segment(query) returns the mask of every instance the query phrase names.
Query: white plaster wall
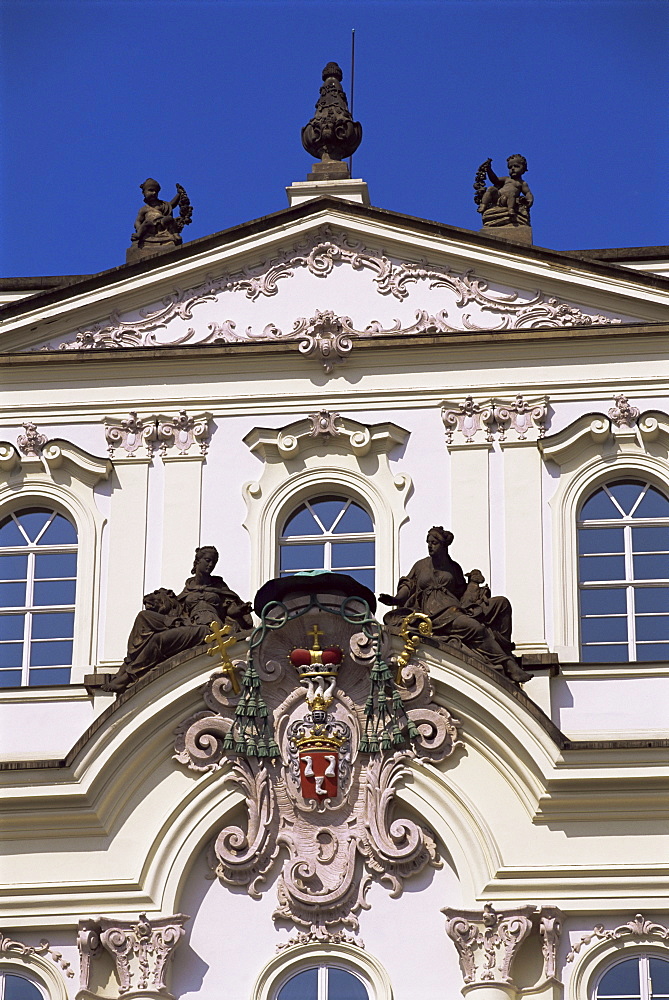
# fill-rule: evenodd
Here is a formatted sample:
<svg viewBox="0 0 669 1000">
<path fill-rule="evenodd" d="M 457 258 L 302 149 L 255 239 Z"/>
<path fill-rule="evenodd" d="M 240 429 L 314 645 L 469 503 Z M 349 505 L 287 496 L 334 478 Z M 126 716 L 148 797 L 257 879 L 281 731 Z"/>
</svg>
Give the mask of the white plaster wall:
<svg viewBox="0 0 669 1000">
<path fill-rule="evenodd" d="M 79 737 L 111 701 L 113 696 L 100 696 L 95 699 L 87 696 L 82 688 L 78 687 L 68 699 L 61 696 L 67 693 L 65 688 L 56 688 L 58 696 L 50 698 L 47 689 L 41 689 L 36 700 L 37 691 L 28 689 L 23 701 L 0 701 L 0 760 L 39 760 L 64 758 Z"/>
<path fill-rule="evenodd" d="M 271 913 L 276 905 L 276 877 L 270 884 L 260 900 L 252 900 L 244 890 L 232 890 L 212 878 L 204 854 L 196 859 L 186 881 L 178 909 L 193 916 L 186 926 L 186 938 L 179 947 L 173 967 L 172 989 L 183 1000 L 194 1000 L 198 997 L 224 996 L 226 1000 L 252 1000 L 253 985 L 262 968 L 276 952 L 277 945 L 290 939 L 290 931 L 275 928 Z M 457 878 L 447 863 L 442 870 L 425 872 L 408 881 L 403 896 L 393 900 L 382 886 L 373 885 L 367 897 L 372 909 L 360 913 L 360 935 L 367 951 L 385 967 L 392 983 L 394 1000 L 438 1000 L 458 996 L 461 981 L 455 948 L 445 934 L 441 907 L 462 905 Z"/>
<path fill-rule="evenodd" d="M 579 677 L 576 669 L 569 669 L 568 677 L 560 676 L 553 679 L 552 693 L 554 721 L 565 734 L 574 739 L 634 738 L 637 734 L 642 738 L 667 738 L 667 709 L 669 702 L 667 683 L 669 678 L 667 666 L 654 665 L 656 676 L 644 675 L 643 667 L 639 672 L 641 676 L 616 676 L 616 670 L 603 672 L 600 676 Z"/>
</svg>

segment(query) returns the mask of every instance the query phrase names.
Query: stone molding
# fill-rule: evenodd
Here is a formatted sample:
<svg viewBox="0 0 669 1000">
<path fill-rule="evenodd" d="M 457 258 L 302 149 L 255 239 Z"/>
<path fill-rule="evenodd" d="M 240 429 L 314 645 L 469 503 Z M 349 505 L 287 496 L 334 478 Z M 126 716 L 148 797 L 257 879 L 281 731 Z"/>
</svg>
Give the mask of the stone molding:
<svg viewBox="0 0 669 1000">
<path fill-rule="evenodd" d="M 513 400 L 492 399 L 479 403 L 469 394 L 463 402 L 443 401 L 441 411 L 448 446 L 454 445 L 454 435 L 462 436 L 466 444 L 474 443 L 481 436 L 488 444 L 496 440 L 502 443 L 507 441 L 509 433 L 513 434 L 512 440 L 524 441 L 544 439 L 548 414 L 549 397 L 545 396 L 527 401 L 519 392 Z"/>
<path fill-rule="evenodd" d="M 242 439 L 251 451 L 266 462 L 296 458 L 303 451 L 315 446 L 329 447 L 328 438 L 333 439 L 330 444 L 337 449 L 343 448 L 358 457 L 364 457 L 372 451 L 376 454 L 388 454 L 393 448 L 406 442 L 409 432 L 392 423 L 366 425 L 335 413 L 332 418 L 340 423 L 333 434 L 331 427 L 335 426 L 330 422 L 328 431 L 320 431 L 314 434 L 314 416 L 320 418 L 323 412 L 329 416 L 328 410 L 298 421 L 279 429 L 255 428 Z"/>
<path fill-rule="evenodd" d="M 174 951 L 184 934 L 184 925 L 191 917 L 181 914 L 149 920 L 146 913 L 141 913 L 136 921 L 124 921 L 102 918 L 80 921 L 77 942 L 80 954 L 81 976 L 81 995 L 96 995 L 92 988 L 93 964 L 105 950 L 114 960 L 120 995 L 138 997 L 171 996 L 166 983 L 167 963 L 172 959 Z"/>
<path fill-rule="evenodd" d="M 432 317 L 419 310 L 415 324 L 404 329 L 397 319 L 391 328 L 384 329 L 373 320 L 363 331 L 346 330 L 343 317 L 339 317 L 344 333 L 367 336 L 424 332 L 463 332 L 471 330 L 495 331 L 621 324 L 622 319 L 585 313 L 577 307 L 538 290 L 524 299 L 515 291 L 495 293 L 490 290 L 488 282 L 470 271 L 457 272 L 446 266 L 396 260 L 328 226 L 321 226 L 301 243 L 256 265 L 220 274 L 188 289 L 177 289 L 162 300 L 158 307 L 141 309 L 137 318 L 124 319 L 119 311 L 113 311 L 107 319 L 77 330 L 72 340 L 57 345 L 60 350 L 90 350 L 129 347 L 155 347 L 163 345 L 218 343 L 222 342 L 297 339 L 304 335 L 304 319 L 297 319 L 293 330 L 285 334 L 270 323 L 261 331 L 238 329 L 233 319 L 208 325 L 206 331 L 191 327 L 171 340 L 165 340 L 157 335 L 173 319 L 192 320 L 194 308 L 202 302 L 215 301 L 222 292 L 241 292 L 250 300 L 278 295 L 280 281 L 290 278 L 302 268 L 318 278 L 326 278 L 340 265 L 371 272 L 378 293 L 403 302 L 409 295 L 408 285 L 424 281 L 430 289 L 446 288 L 455 294 L 458 308 L 473 303 L 499 320 L 488 326 L 479 326 L 464 312 L 461 327 L 449 324 L 443 311 Z"/>
<path fill-rule="evenodd" d="M 462 911 L 444 907 L 441 912 L 446 916 L 446 932 L 456 947 L 465 988 L 483 984 L 503 986 L 513 985 L 513 964 L 523 942 L 533 933 L 540 934 L 542 941 L 543 966 L 542 981 L 556 978 L 556 954 L 562 928 L 562 913 L 556 908 L 526 906 L 498 912 L 488 902 L 481 911 Z"/>
<path fill-rule="evenodd" d="M 101 481 L 108 478 L 112 470 L 112 463 L 108 460 L 94 456 L 68 441 L 60 439 L 54 439 L 39 445 L 39 450 L 31 449 L 20 454 L 18 448 L 9 442 L 0 442 L 0 469 L 14 476 L 18 474 L 45 475 L 53 479 L 53 470 L 60 469 L 92 489 Z"/>
<path fill-rule="evenodd" d="M 340 415 L 338 412 L 332 412 L 325 409 L 321 410 L 308 415 L 313 424 L 310 433 L 310 437 L 334 437 L 339 436 L 340 432 L 336 425 Z"/>
<path fill-rule="evenodd" d="M 139 418 L 137 411 L 129 411 L 128 417 L 120 420 L 112 417 L 104 417 L 105 432 L 110 458 L 114 458 L 115 452 L 119 449 L 126 453 L 122 458 L 139 459 L 138 451 L 143 447 L 145 454 L 145 460 L 151 460 L 156 449 L 162 458 L 187 456 L 193 444 L 198 444 L 201 457 L 206 455 L 211 434 L 211 413 L 205 412 L 189 416 L 186 410 L 182 408 L 176 416 L 158 415 L 150 415 Z"/>
<path fill-rule="evenodd" d="M 0 929 L 0 954 L 3 958 L 16 956 L 29 961 L 35 956 L 41 956 L 48 955 L 62 970 L 68 978 L 74 978 L 74 973 L 69 962 L 64 959 L 60 951 L 52 949 L 48 940 L 42 939 L 37 946 L 29 946 L 20 941 L 7 937 Z"/>
</svg>

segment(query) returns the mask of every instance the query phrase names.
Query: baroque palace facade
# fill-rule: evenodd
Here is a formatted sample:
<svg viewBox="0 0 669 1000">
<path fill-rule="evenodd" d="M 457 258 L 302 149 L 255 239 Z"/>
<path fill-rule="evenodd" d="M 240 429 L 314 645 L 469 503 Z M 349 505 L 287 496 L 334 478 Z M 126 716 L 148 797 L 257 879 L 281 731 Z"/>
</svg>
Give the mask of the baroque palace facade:
<svg viewBox="0 0 669 1000">
<path fill-rule="evenodd" d="M 669 611 L 669 250 L 662 248 L 564 253 L 533 246 L 521 159 L 510 157 L 507 179 L 483 166 L 480 233 L 371 208 L 365 183 L 348 177 L 343 158 L 358 141 L 331 63 L 305 147 L 320 158 L 308 180 L 288 188 L 289 209 L 188 244 L 178 235 L 191 210 L 184 190 L 165 203 L 149 178 L 127 265 L 84 278 L 6 279 L 1 283 L 0 342 L 4 398 L 0 436 L 0 683 L 3 870 L 0 970 L 4 1000 L 115 1000 L 119 997 L 242 1000 L 602 1000 L 669 997 L 668 755 Z M 347 123 L 346 142 L 325 149 L 323 121 L 335 114 Z"/>
</svg>

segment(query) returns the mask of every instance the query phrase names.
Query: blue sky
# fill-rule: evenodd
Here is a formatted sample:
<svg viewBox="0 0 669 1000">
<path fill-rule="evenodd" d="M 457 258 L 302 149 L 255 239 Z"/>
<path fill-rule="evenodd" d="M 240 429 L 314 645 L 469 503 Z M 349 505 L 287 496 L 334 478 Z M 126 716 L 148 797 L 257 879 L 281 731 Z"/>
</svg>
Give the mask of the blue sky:
<svg viewBox="0 0 669 1000">
<path fill-rule="evenodd" d="M 368 181 L 372 205 L 471 229 L 480 228 L 471 190 L 476 168 L 489 155 L 500 174 L 510 153 L 522 152 L 530 163 L 526 179 L 535 194 L 534 242 L 558 249 L 669 244 L 669 2 L 656 0 L 243 0 L 0 0 L 2 52 L 0 195 L 2 276 L 89 273 L 122 264 L 142 196 L 138 185 L 151 174 L 171 198 L 176 180 L 185 185 L 194 207 L 193 223 L 183 235 L 191 240 L 286 207 L 285 185 L 305 178 L 312 160 L 301 147 L 300 129 L 312 115 L 323 65 L 331 59 L 343 65 L 345 89 L 350 92 L 350 31 L 356 29 L 355 117 L 363 123 L 363 142 L 354 159 L 354 174 Z"/>
</svg>

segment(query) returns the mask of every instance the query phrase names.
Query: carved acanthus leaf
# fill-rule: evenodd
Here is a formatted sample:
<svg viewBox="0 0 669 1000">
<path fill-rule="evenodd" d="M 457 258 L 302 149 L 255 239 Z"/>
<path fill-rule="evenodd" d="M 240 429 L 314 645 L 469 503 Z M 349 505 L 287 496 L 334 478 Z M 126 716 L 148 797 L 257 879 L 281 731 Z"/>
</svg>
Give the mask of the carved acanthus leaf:
<svg viewBox="0 0 669 1000">
<path fill-rule="evenodd" d="M 72 978 L 74 973 L 69 962 L 63 958 L 62 953 L 51 948 L 48 940 L 42 939 L 39 944 L 35 946 L 27 945 L 15 939 L 8 937 L 0 930 L 0 954 L 15 955 L 28 959 L 33 955 L 49 955 L 54 962 L 60 967 L 68 978 Z"/>
<path fill-rule="evenodd" d="M 131 991 L 142 991 L 159 992 L 170 998 L 165 979 L 167 964 L 184 933 L 184 925 L 190 918 L 182 913 L 151 920 L 142 912 L 136 921 L 125 921 L 105 919 L 80 921 L 78 937 L 82 971 L 82 989 L 89 989 L 91 965 L 105 949 L 114 959 L 121 994 Z"/>
<path fill-rule="evenodd" d="M 461 433 L 466 443 L 473 443 L 482 430 L 486 442 L 492 442 L 497 438 L 501 442 L 506 441 L 509 431 L 513 431 L 517 440 L 526 440 L 531 433 L 536 440 L 545 437 L 548 412 L 549 397 L 545 396 L 531 400 L 525 400 L 522 394 L 517 394 L 513 400 L 492 399 L 483 403 L 476 403 L 470 395 L 462 402 L 445 401 L 442 405 L 442 418 L 446 432 L 447 444 L 452 444 L 456 431 Z"/>
<path fill-rule="evenodd" d="M 640 410 L 630 404 L 626 395 L 622 394 L 615 395 L 615 406 L 609 409 L 608 414 L 611 419 L 612 423 L 618 427 L 625 426 L 633 427 L 637 424 L 640 414 Z"/>
<path fill-rule="evenodd" d="M 512 982 L 512 966 L 521 944 L 533 930 L 534 907 L 523 907 L 513 910 L 497 913 L 491 904 L 485 904 L 481 914 L 465 911 L 458 911 L 448 908 L 441 909 L 446 917 L 446 933 L 453 941 L 458 952 L 461 970 L 465 985 L 476 982 L 508 984 Z"/>
<path fill-rule="evenodd" d="M 189 416 L 185 410 L 180 410 L 176 417 L 168 417 L 160 416 L 157 420 L 157 438 L 160 443 L 160 455 L 165 458 L 171 449 L 179 455 L 186 455 L 195 441 L 199 446 L 201 456 L 207 453 L 210 436 L 210 429 L 211 413 L 204 413 L 193 416 Z"/>
<path fill-rule="evenodd" d="M 217 300 L 225 292 L 242 292 L 250 300 L 277 295 L 279 281 L 293 276 L 302 268 L 317 277 L 327 277 L 337 265 L 346 265 L 357 271 L 370 271 L 379 294 L 403 301 L 409 296 L 408 285 L 423 282 L 431 289 L 445 288 L 455 294 L 456 308 L 462 308 L 471 303 L 499 317 L 498 324 L 485 325 L 463 313 L 461 327 L 448 324 L 443 310 L 432 316 L 423 311 L 418 312 L 415 324 L 403 328 L 398 319 L 386 329 L 375 320 L 362 330 L 349 329 L 343 332 L 365 336 L 385 334 L 431 333 L 477 330 L 500 331 L 507 330 L 619 324 L 621 319 L 585 313 L 575 306 L 538 291 L 525 298 L 515 291 L 507 293 L 491 292 L 487 282 L 470 271 L 455 273 L 448 267 L 419 262 L 393 260 L 387 256 L 326 227 L 320 227 L 308 240 L 255 266 L 207 278 L 203 283 L 185 290 L 178 289 L 162 299 L 158 306 L 140 310 L 137 318 L 123 319 L 118 311 L 112 312 L 108 319 L 77 331 L 73 339 L 58 345 L 60 350 L 86 350 L 245 341 L 258 340 L 296 339 L 295 329 L 285 334 L 269 323 L 262 331 L 238 330 L 233 320 L 210 324 L 207 332 L 192 327 L 166 339 L 158 334 L 173 320 L 191 321 L 195 306 Z"/>
<path fill-rule="evenodd" d="M 22 454 L 31 458 L 40 456 L 43 448 L 47 442 L 46 436 L 40 433 L 35 423 L 30 421 L 23 423 L 24 433 L 17 436 L 17 445 Z"/>
</svg>

